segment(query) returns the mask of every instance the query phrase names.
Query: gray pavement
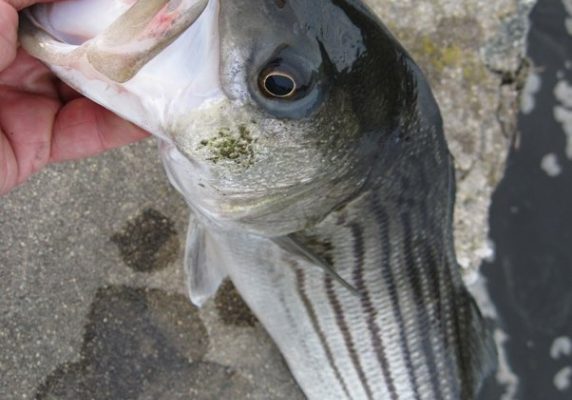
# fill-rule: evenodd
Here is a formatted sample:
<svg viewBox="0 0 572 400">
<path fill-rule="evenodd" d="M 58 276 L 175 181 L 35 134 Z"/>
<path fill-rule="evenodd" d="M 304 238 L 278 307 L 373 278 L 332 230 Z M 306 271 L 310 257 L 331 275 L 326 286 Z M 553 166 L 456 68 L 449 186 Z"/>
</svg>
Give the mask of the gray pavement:
<svg viewBox="0 0 572 400">
<path fill-rule="evenodd" d="M 0 248 L 0 399 L 102 399 L 189 398 L 206 399 L 229 398 L 227 394 L 254 399 L 295 398 L 297 389 L 272 342 L 228 284 L 200 313 L 187 300 L 181 261 L 188 214 L 187 207 L 166 181 L 151 140 L 94 159 L 54 166 L 12 193 L 0 202 L 1 243 Z"/>
<path fill-rule="evenodd" d="M 167 183 L 152 139 L 92 159 L 52 166 L 0 200 L 0 399 L 299 399 L 303 398 L 274 345 L 228 283 L 201 311 L 196 309 L 187 301 L 182 270 L 182 257 L 188 214 L 185 203 Z M 492 3 L 479 0 L 370 0 L 372 6 L 428 73 L 442 108 L 450 144 L 457 161 L 459 188 L 456 218 L 458 255 L 469 277 L 489 250 L 486 245 L 488 209 L 493 188 L 500 179 L 517 109 L 517 88 L 525 74 L 522 49 L 526 14 L 533 1 L 501 0 Z"/>
</svg>

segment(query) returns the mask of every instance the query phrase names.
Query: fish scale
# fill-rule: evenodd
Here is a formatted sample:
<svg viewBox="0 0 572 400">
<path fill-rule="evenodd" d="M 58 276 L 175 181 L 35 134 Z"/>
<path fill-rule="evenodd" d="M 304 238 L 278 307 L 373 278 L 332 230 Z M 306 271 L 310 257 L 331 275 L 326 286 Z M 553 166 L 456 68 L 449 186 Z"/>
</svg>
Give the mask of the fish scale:
<svg viewBox="0 0 572 400">
<path fill-rule="evenodd" d="M 364 214 L 364 209 L 370 209 L 374 211 L 361 218 L 362 222 L 352 222 L 351 227 L 352 233 L 346 232 L 351 228 L 337 226 L 329 227 L 330 231 L 337 231 L 337 240 L 342 243 L 346 242 L 353 243 L 358 243 L 357 236 L 363 237 L 359 232 L 372 230 L 378 228 L 381 232 L 378 237 L 374 236 L 359 246 L 362 250 L 352 255 L 348 245 L 340 244 L 342 255 L 337 245 L 333 244 L 334 250 L 337 254 L 334 260 L 343 259 L 344 265 L 339 266 L 337 262 L 333 262 L 341 276 L 347 276 L 351 269 L 346 273 L 344 266 L 353 264 L 347 260 L 362 260 L 362 262 L 356 262 L 358 272 L 354 269 L 353 274 L 359 278 L 356 286 L 361 293 L 360 301 L 368 301 L 369 293 L 358 282 L 369 274 L 358 269 L 367 268 L 371 275 L 385 275 L 386 287 L 382 288 L 379 284 L 379 278 L 368 279 L 369 284 L 373 279 L 374 287 L 369 290 L 378 295 L 378 303 L 366 308 L 362 313 L 346 312 L 352 319 L 365 320 L 370 319 L 372 310 L 392 309 L 396 315 L 404 308 L 410 317 L 403 318 L 397 332 L 400 332 L 397 346 L 395 336 L 388 338 L 389 347 L 399 347 L 401 350 L 397 358 L 408 359 L 407 354 L 416 353 L 426 355 L 417 359 L 417 368 L 413 367 L 413 363 L 397 366 L 386 360 L 386 356 L 383 351 L 372 352 L 379 358 L 386 361 L 380 363 L 381 368 L 375 371 L 385 376 L 386 389 L 365 397 L 363 393 L 371 394 L 367 383 L 363 378 L 363 372 L 356 371 L 352 382 L 343 382 L 346 387 L 363 387 L 365 391 L 360 395 L 355 393 L 349 398 L 385 398 L 383 393 L 389 394 L 390 398 L 413 398 L 426 399 L 449 398 L 459 398 L 459 388 L 461 381 L 472 382 L 474 378 L 467 376 L 460 376 L 458 371 L 472 370 L 464 366 L 461 358 L 453 358 L 447 350 L 448 346 L 453 344 L 453 347 L 465 345 L 457 342 L 461 336 L 450 338 L 451 330 L 447 328 L 460 312 L 468 319 L 473 313 L 474 304 L 456 301 L 456 296 L 468 296 L 461 284 L 455 288 L 451 285 L 446 285 L 443 289 L 433 283 L 437 280 L 434 275 L 440 275 L 442 269 L 446 269 L 448 274 L 460 274 L 455 263 L 446 262 L 447 258 L 442 251 L 439 258 L 445 262 L 436 264 L 434 260 L 439 259 L 434 256 L 435 246 L 428 243 L 425 247 L 417 245 L 415 249 L 429 249 L 425 253 L 427 257 L 419 255 L 415 257 L 403 257 L 405 247 L 402 242 L 413 239 L 411 226 L 407 235 L 396 235 L 394 231 L 392 237 L 408 237 L 408 240 L 390 240 L 387 226 L 394 225 L 393 229 L 401 227 L 404 231 L 403 218 L 397 218 L 398 222 L 390 224 L 390 218 L 381 205 L 378 197 L 374 196 L 369 207 L 363 207 L 363 202 L 351 207 L 359 209 L 360 213 Z M 332 305 L 328 310 L 336 316 L 329 321 L 335 320 L 340 335 L 345 336 L 342 341 L 338 336 L 337 342 L 344 341 L 347 354 L 352 354 L 352 347 L 364 337 L 364 329 L 348 329 L 348 325 L 344 322 L 340 327 L 340 315 L 344 311 Z M 417 324 L 412 323 L 406 324 L 403 319 L 410 322 L 419 317 L 410 314 L 427 315 L 432 316 L 427 310 L 427 305 L 433 303 L 435 299 L 445 303 L 439 320 L 434 319 L 438 327 L 435 331 L 426 329 L 428 319 L 423 319 Z M 404 369 L 410 371 L 406 389 L 402 386 L 397 393 L 394 384 L 388 384 L 391 380 L 387 378 L 390 374 Z M 410 295 L 412 279 L 421 281 L 423 300 L 418 304 L 409 303 L 407 307 L 401 306 L 399 299 L 406 301 L 416 297 Z M 330 283 L 326 293 L 331 306 L 331 293 L 341 291 L 346 310 L 354 300 L 352 293 L 344 292 L 343 288 L 333 289 L 331 278 L 321 278 Z M 380 259 L 381 254 L 377 249 L 387 247 L 392 241 L 397 251 L 397 258 L 386 254 L 385 258 L 399 261 L 385 264 L 383 269 L 378 267 L 383 263 Z M 346 373 L 353 368 L 357 370 L 361 369 L 360 363 L 351 356 L 344 361 L 344 368 L 336 369 L 347 371 L 343 376 L 353 375 Z M 367 247 L 378 253 L 377 257 L 370 255 L 364 266 L 362 264 Z M 418 226 L 417 232 L 423 232 L 427 231 L 438 235 L 439 229 L 431 229 Z M 382 292 L 389 292 L 389 296 L 394 298 L 390 307 L 379 302 L 388 302 Z M 387 275 L 403 275 L 404 271 L 407 276 L 396 279 L 400 284 L 387 279 Z M 328 308 L 322 307 L 316 325 L 325 318 Z M 442 235 L 442 239 L 432 239 L 438 246 L 443 246 L 447 235 Z M 304 290 L 314 293 L 324 293 L 317 288 L 309 289 L 305 283 Z M 321 337 L 321 342 L 326 347 L 330 346 L 328 339 Z M 372 354 L 371 349 L 361 349 L 360 354 Z M 429 362 L 428 351 L 439 361 L 435 361 Z M 313 303 L 326 303 L 325 299 L 314 299 Z M 426 218 L 418 217 L 411 220 L 428 222 Z M 449 196 L 427 196 L 431 198 L 441 198 L 447 200 Z M 450 305 L 457 303 L 463 306 L 459 309 L 455 309 Z M 418 214 L 425 215 L 426 209 L 420 207 Z M 433 291 L 436 287 L 443 292 L 440 296 Z M 448 369 L 436 368 L 436 362 L 441 366 L 447 365 Z M 377 218 L 377 224 L 371 224 L 371 217 Z M 445 230 L 446 218 L 445 223 L 435 224 Z M 336 243 L 331 236 L 326 236 L 326 240 Z M 431 341 L 432 349 L 427 349 L 427 341 Z M 333 329 L 327 329 L 328 335 L 333 335 Z M 389 332 L 387 324 L 383 324 L 385 332 Z M 272 323 L 267 321 L 264 325 L 268 328 Z M 399 210 L 394 210 L 393 215 L 399 215 Z M 424 235 L 426 240 L 431 240 L 430 236 Z M 333 364 L 329 359 L 323 362 Z M 428 384 L 427 375 L 432 382 Z M 294 372 L 297 366 L 291 366 Z M 473 396 L 467 394 L 467 388 L 464 396 Z M 364 225 L 363 220 L 370 221 Z M 459 277 L 453 281 L 460 282 Z M 419 376 L 415 371 L 422 372 Z M 470 348 L 470 343 L 464 346 Z M 427 368 L 427 363 L 433 364 Z M 372 339 L 377 337 L 374 333 Z M 429 285 L 430 280 L 434 285 Z M 451 246 L 450 242 L 445 246 Z M 432 373 L 428 374 L 428 368 Z M 467 340 L 471 337 L 466 335 Z M 336 353 L 339 357 L 341 352 Z M 424 264 L 428 260 L 433 260 Z"/>
<path fill-rule="evenodd" d="M 409 300 L 407 278 L 399 278 L 403 286 L 387 284 L 382 267 L 384 257 L 379 251 L 379 240 L 387 234 L 370 235 L 363 243 L 364 254 L 355 254 L 356 232 L 370 232 L 376 229 L 382 231 L 387 222 L 376 224 L 368 223 L 364 230 L 358 222 L 343 227 L 333 224 L 327 228 L 336 231 L 335 235 L 325 237 L 333 243 L 335 259 L 353 259 L 355 263 L 347 263 L 337 269 L 343 277 L 351 276 L 360 265 L 359 258 L 368 259 L 362 266 L 368 271 L 359 275 L 366 278 L 365 287 L 358 298 L 342 287 L 333 285 L 332 279 L 324 276 L 313 266 L 294 263 L 296 271 L 288 281 L 271 279 L 263 283 L 255 281 L 255 277 L 265 275 L 256 269 L 267 269 L 253 253 L 260 252 L 260 243 L 251 249 L 246 242 L 242 250 L 235 253 L 253 261 L 246 271 L 234 270 L 229 274 L 244 296 L 281 349 L 283 328 L 273 320 L 280 312 L 289 313 L 274 307 L 272 314 L 257 308 L 258 300 L 250 299 L 248 294 L 265 285 L 279 283 L 280 291 L 284 290 L 286 284 L 296 286 L 292 291 L 298 293 L 306 311 L 304 317 L 299 313 L 295 314 L 297 319 L 304 319 L 306 323 L 296 322 L 295 326 L 313 327 L 310 331 L 298 331 L 295 337 L 307 339 L 310 332 L 325 350 L 318 352 L 312 351 L 307 360 L 298 353 L 295 358 L 288 357 L 289 349 L 282 349 L 286 359 L 302 388 L 319 386 L 315 380 L 309 383 L 294 372 L 302 370 L 298 364 L 328 365 L 339 382 L 340 392 L 327 398 L 392 398 L 447 399 L 458 398 L 459 382 L 469 377 L 460 376 L 458 371 L 465 371 L 459 359 L 451 357 L 451 352 L 445 350 L 444 338 L 449 335 L 441 328 L 434 330 L 420 328 L 415 321 L 418 310 L 424 308 L 427 301 L 435 298 L 434 293 L 426 293 L 424 304 L 403 306 L 387 298 L 392 296 Z M 407 354 L 425 355 L 427 350 L 423 343 L 424 336 L 433 343 L 432 354 L 443 365 L 454 363 L 457 367 L 454 371 L 431 367 L 432 377 L 427 374 L 428 357 L 420 356 L 409 367 L 406 362 Z M 376 359 L 375 369 L 364 370 L 362 359 Z M 364 213 L 362 220 L 368 220 L 376 214 L 383 215 L 379 205 L 376 211 Z M 444 301 L 448 303 L 454 302 L 455 291 L 448 291 Z M 394 382 L 392 376 L 401 375 L 403 371 L 409 371 L 407 380 L 401 379 Z M 404 312 L 405 327 L 396 322 L 398 312 Z M 361 210 L 372 199 L 368 199 L 351 206 Z M 394 315 L 382 316 L 374 311 L 392 309 Z M 249 276 L 250 291 L 241 284 L 243 276 Z M 371 379 L 377 375 L 384 376 L 383 385 Z M 336 295 L 338 304 L 344 304 L 343 308 L 332 304 L 331 295 Z M 448 307 L 449 314 L 443 318 L 446 322 L 453 318 L 452 308 Z M 372 343 L 380 339 L 385 345 L 377 348 Z M 389 267 L 395 275 L 401 271 L 394 265 Z M 371 325 L 381 326 L 378 337 Z M 362 304 L 369 299 L 373 304 L 369 309 Z M 320 389 L 320 397 L 329 391 L 329 387 Z M 241 269 L 242 262 L 235 259 L 234 265 Z M 282 308 L 289 309 L 289 303 L 279 303 Z M 374 254 L 364 257 L 372 247 Z M 287 269 L 290 262 L 286 262 L 281 272 Z M 362 355 L 356 360 L 352 353 Z M 390 356 L 385 349 L 393 349 Z M 274 292 L 275 287 L 264 292 Z M 403 249 L 399 243 L 396 248 Z M 338 240 L 342 243 L 338 249 Z M 385 280 L 385 286 L 379 284 Z M 312 349 L 312 346 L 300 346 Z"/>
</svg>

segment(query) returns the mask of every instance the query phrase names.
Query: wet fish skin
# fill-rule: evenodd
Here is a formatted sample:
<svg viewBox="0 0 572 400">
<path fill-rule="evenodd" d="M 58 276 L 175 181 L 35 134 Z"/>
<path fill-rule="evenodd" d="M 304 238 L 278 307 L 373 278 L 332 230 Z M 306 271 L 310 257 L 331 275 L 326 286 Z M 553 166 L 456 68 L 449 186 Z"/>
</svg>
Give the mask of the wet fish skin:
<svg viewBox="0 0 572 400">
<path fill-rule="evenodd" d="M 262 244 L 250 245 L 235 238 L 224 241 L 224 235 L 216 238 L 231 248 L 230 254 L 244 254 L 244 261 L 229 260 L 227 270 L 233 281 L 280 347 L 301 386 L 310 398 L 474 399 L 482 379 L 495 367 L 494 347 L 477 308 L 462 282 L 453 249 L 452 214 L 454 199 L 454 174 L 452 161 L 445 142 L 439 109 L 422 74 L 406 52 L 376 18 L 358 1 L 287 2 L 290 13 L 252 1 L 236 1 L 227 11 L 229 15 L 222 42 L 236 45 L 236 41 L 224 40 L 224 35 L 253 40 L 258 53 L 264 53 L 265 45 L 255 42 L 273 43 L 274 37 L 293 24 L 304 27 L 321 47 L 323 58 L 328 65 L 326 89 L 330 102 L 320 110 L 331 122 L 347 102 L 359 127 L 358 140 L 344 135 L 335 139 L 350 145 L 360 159 L 348 162 L 370 168 L 357 173 L 367 177 L 360 188 L 317 223 L 295 234 L 298 240 L 330 260 L 339 274 L 360 292 L 359 299 L 312 267 L 282 253 L 281 249 L 263 249 Z M 339 36 L 326 32 L 330 21 L 344 20 L 346 46 L 339 46 Z M 261 9 L 267 19 L 256 17 L 260 32 L 255 36 L 246 33 L 252 29 L 246 10 Z M 257 292 L 265 286 L 280 299 L 270 306 Z M 299 110 L 276 110 L 280 117 L 291 117 Z M 316 49 L 302 46 L 310 59 L 318 58 Z M 317 127 L 311 133 L 328 135 L 330 131 Z M 283 260 L 282 265 L 273 267 L 266 260 Z M 308 366 L 329 366 L 330 371 L 316 370 Z M 293 353 L 293 349 L 306 349 L 303 356 Z M 319 192 L 325 195 L 330 189 L 326 183 Z M 316 207 L 324 207 L 324 202 L 315 199 Z M 289 332 L 284 326 L 296 326 Z M 286 39 L 296 43 L 297 37 Z"/>
<path fill-rule="evenodd" d="M 220 80 L 213 102 L 196 107 L 181 107 L 181 96 L 166 92 L 164 108 L 153 115 L 164 115 L 164 120 L 146 121 L 138 110 L 122 113 L 159 136 L 166 170 L 175 186 L 182 192 L 194 212 L 187 248 L 187 265 L 191 298 L 197 303 L 203 303 L 227 274 L 279 347 L 296 379 L 309 399 L 474 399 L 484 376 L 494 368 L 494 349 L 477 307 L 463 285 L 453 249 L 452 214 L 454 199 L 454 167 L 444 137 L 439 109 L 420 70 L 382 24 L 359 0 L 282 1 L 244 0 L 211 2 L 205 12 L 219 25 L 217 42 L 221 50 L 217 57 Z M 260 72 L 278 58 L 311 83 L 308 93 L 292 103 L 263 97 L 257 81 Z M 357 297 L 310 261 L 280 244 L 289 237 L 332 265 L 336 272 L 359 292 Z M 109 107 L 122 111 L 125 106 L 90 87 L 76 70 L 72 76 L 76 87 Z M 234 139 L 246 149 L 233 160 L 220 151 L 218 137 Z M 147 64 L 127 85 L 128 92 L 147 74 L 156 73 Z M 72 73 L 60 68 L 55 71 L 65 79 Z"/>
</svg>

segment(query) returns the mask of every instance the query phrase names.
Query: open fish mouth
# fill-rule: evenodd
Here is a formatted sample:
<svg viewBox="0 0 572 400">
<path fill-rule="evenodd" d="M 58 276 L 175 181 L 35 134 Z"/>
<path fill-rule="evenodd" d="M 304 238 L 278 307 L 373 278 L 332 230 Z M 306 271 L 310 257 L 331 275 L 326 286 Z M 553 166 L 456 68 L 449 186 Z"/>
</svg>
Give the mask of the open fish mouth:
<svg viewBox="0 0 572 400">
<path fill-rule="evenodd" d="M 208 4 L 208 0 L 181 0 L 177 1 L 161 0 L 139 0 L 129 5 L 130 1 L 112 2 L 111 12 L 107 11 L 103 14 L 107 17 L 97 25 L 88 26 L 73 33 L 66 33 L 66 24 L 62 27 L 58 20 L 59 29 L 55 28 L 52 19 L 57 19 L 65 11 L 66 5 L 59 6 L 59 13 L 54 13 L 54 8 L 49 6 L 39 7 L 28 10 L 26 14 L 28 18 L 24 20 L 24 30 L 30 30 L 30 23 L 53 37 L 53 45 L 63 45 L 62 51 L 57 53 L 47 52 L 48 46 L 33 47 L 37 50 L 32 54 L 54 65 L 68 65 L 83 55 L 94 69 L 113 81 L 123 83 L 132 78 L 138 71 L 161 51 L 175 40 L 199 18 Z M 85 12 L 94 7 L 94 1 L 87 5 L 75 2 L 67 4 L 67 8 L 79 9 L 82 5 Z M 43 33 L 37 32 L 24 36 L 25 40 Z M 110 2 L 96 2 L 95 7 L 105 5 Z M 44 38 L 43 43 L 50 43 L 49 38 Z"/>
<path fill-rule="evenodd" d="M 46 63 L 59 76 L 78 91 L 128 120 L 164 139 L 169 139 L 168 125 L 174 114 L 198 107 L 207 99 L 215 98 L 221 94 L 218 72 L 219 58 L 218 27 L 218 0 L 105 0 L 101 1 L 77 0 L 65 0 L 56 3 L 39 4 L 24 11 L 21 17 L 19 34 L 22 45 L 30 54 Z"/>
</svg>

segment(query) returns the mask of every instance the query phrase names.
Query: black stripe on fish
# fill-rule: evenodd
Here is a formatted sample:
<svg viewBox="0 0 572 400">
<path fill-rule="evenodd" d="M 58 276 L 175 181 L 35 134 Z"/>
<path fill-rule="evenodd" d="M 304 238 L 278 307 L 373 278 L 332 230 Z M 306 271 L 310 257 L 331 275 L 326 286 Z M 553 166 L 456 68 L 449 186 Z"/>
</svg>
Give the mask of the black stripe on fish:
<svg viewBox="0 0 572 400">
<path fill-rule="evenodd" d="M 406 369 L 414 394 L 414 400 L 422 400 L 418 388 L 418 384 L 412 360 L 412 357 L 406 335 L 406 328 L 397 293 L 398 289 L 396 283 L 394 273 L 392 269 L 390 257 L 391 253 L 390 245 L 389 218 L 383 207 L 378 195 L 374 192 L 372 195 L 372 208 L 375 219 L 380 231 L 380 245 L 382 249 L 382 263 L 381 267 L 383 279 L 389 295 L 392 306 L 393 315 L 399 326 L 399 338 L 401 351 L 404 356 Z"/>
<path fill-rule="evenodd" d="M 455 274 L 454 268 L 459 268 L 457 265 L 453 247 L 449 249 L 448 260 L 454 260 L 446 265 L 447 282 L 451 282 L 452 290 L 454 312 L 452 315 L 454 322 L 454 330 L 456 342 L 457 358 L 460 382 L 461 399 L 473 399 L 475 384 L 472 368 L 471 353 L 474 349 L 471 347 L 475 332 L 471 332 L 473 326 L 472 321 L 468 321 L 467 318 L 472 318 L 471 302 L 465 289 L 460 274 Z M 447 215 L 448 218 L 447 225 L 452 227 L 453 223 L 452 219 L 453 213 L 456 181 L 454 176 L 455 172 L 452 161 L 449 167 L 447 183 L 448 205 L 449 209 Z M 452 236 L 448 239 L 453 241 Z M 452 155 L 448 157 L 452 160 Z"/>
<path fill-rule="evenodd" d="M 449 349 L 458 347 L 460 340 L 456 325 L 450 317 L 455 311 L 450 309 L 454 304 L 455 289 L 448 273 L 450 267 L 447 261 L 446 252 L 437 252 L 436 247 L 424 240 L 421 251 L 425 260 L 435 274 L 429 274 L 429 278 L 436 300 L 436 317 L 439 322 L 445 354 L 443 354 L 447 365 L 447 374 L 450 378 L 452 395 L 454 399 L 460 398 L 460 387 L 458 378 L 458 369 L 455 365 L 455 360 L 459 358 L 458 351 L 450 352 Z M 425 231 L 426 238 L 433 238 L 437 241 L 446 240 L 441 232 L 433 228 L 440 226 L 442 216 L 430 213 L 428 209 L 420 206 L 419 213 L 421 224 Z M 432 184 L 429 180 L 426 173 L 430 168 L 423 166 L 416 169 L 419 177 L 419 184 L 426 193 Z"/>
<path fill-rule="evenodd" d="M 431 228 L 439 225 L 434 225 L 429 216 L 429 210 L 427 208 L 419 206 L 419 216 L 422 228 L 425 230 L 426 239 L 422 243 L 422 257 L 427 263 L 430 270 L 435 271 L 435 274 L 429 274 L 429 278 L 432 289 L 436 299 L 436 317 L 441 325 L 441 329 L 443 334 L 444 345 L 447 349 L 449 344 L 445 326 L 443 326 L 443 297 L 440 282 L 444 279 L 442 269 L 447 267 L 444 263 L 438 264 L 434 252 L 434 248 L 428 241 L 429 238 L 438 237 L 439 233 Z M 425 192 L 430 186 L 425 173 L 425 168 L 419 168 L 418 170 L 420 181 L 420 185 Z"/>
<path fill-rule="evenodd" d="M 361 303 L 364 314 L 367 316 L 367 324 L 370 335 L 372 347 L 375 351 L 390 397 L 391 400 L 398 400 L 397 390 L 392 376 L 389 363 L 386 357 L 386 350 L 381 333 L 380 328 L 376 321 L 377 312 L 374 307 L 369 292 L 366 287 L 364 279 L 364 257 L 365 253 L 363 231 L 359 224 L 355 223 L 351 225 L 353 241 L 353 249 L 356 265 L 353 274 L 354 285 L 361 295 Z"/>
<path fill-rule="evenodd" d="M 431 398 L 439 399 L 443 398 L 440 388 L 438 376 L 439 372 L 435 358 L 431 337 L 432 330 L 426 328 L 431 328 L 431 322 L 429 319 L 429 305 L 430 299 L 426 299 L 423 292 L 423 285 L 422 280 L 424 275 L 431 275 L 432 270 L 427 274 L 424 270 L 435 266 L 418 264 L 415 259 L 413 246 L 414 234 L 412 227 L 411 217 L 409 213 L 402 212 L 400 215 L 401 223 L 403 229 L 404 263 L 407 279 L 412 288 L 415 301 L 415 315 L 421 338 L 423 354 L 428 364 L 428 370 L 432 396 Z M 414 207 L 408 207 L 410 210 Z M 422 263 L 426 260 L 421 260 Z"/>
<path fill-rule="evenodd" d="M 325 276 L 325 281 L 326 293 L 335 315 L 337 325 L 341 333 L 350 356 L 351 361 L 356 371 L 368 398 L 372 399 L 373 397 L 371 389 L 360 360 L 353 341 L 350 330 L 344 317 L 344 311 L 340 302 L 334 290 L 333 279 L 329 276 Z"/>
<path fill-rule="evenodd" d="M 454 306 L 455 312 L 453 316 L 455 331 L 455 335 L 457 339 L 457 344 L 456 348 L 457 352 L 458 365 L 461 387 L 461 399 L 473 399 L 473 389 L 475 385 L 473 381 L 473 375 L 470 369 L 472 367 L 470 359 L 471 348 L 465 350 L 461 344 L 469 342 L 473 334 L 470 330 L 472 326 L 470 322 L 466 320 L 468 307 L 470 307 L 467 296 L 460 292 L 455 298 Z M 447 268 L 449 279 L 453 279 L 451 269 Z M 465 337 L 465 341 L 460 339 Z"/>
<path fill-rule="evenodd" d="M 334 374 L 339 382 L 348 398 L 351 398 L 349 391 L 336 364 L 335 364 L 333 355 L 328 343 L 325 335 L 320 326 L 316 313 L 309 297 L 307 296 L 305 287 L 306 279 L 305 273 L 301 268 L 295 267 L 298 290 L 303 303 L 310 318 L 313 328 L 320 340 L 329 363 L 333 370 Z"/>
<path fill-rule="evenodd" d="M 456 379 L 458 372 L 453 361 L 453 355 L 448 352 L 451 347 L 456 345 L 451 342 L 449 335 L 455 333 L 455 327 L 450 331 L 447 325 L 448 321 L 442 318 L 447 314 L 443 312 L 443 302 L 448 300 L 443 299 L 441 292 L 448 288 L 441 288 L 441 285 L 446 285 L 446 283 L 441 284 L 442 280 L 446 279 L 442 268 L 448 268 L 442 259 L 439 265 L 430 246 L 425 244 L 422 250 L 424 254 L 424 258 L 428 265 L 435 266 L 435 276 L 430 279 L 431 284 L 437 300 L 436 305 L 436 317 L 439 323 L 444 353 L 443 356 L 445 360 L 447 369 L 446 376 L 449 376 L 452 383 L 451 389 L 453 398 L 457 399 L 460 398 L 458 379 Z M 449 283 L 447 295 L 454 296 L 451 286 Z"/>
</svg>

